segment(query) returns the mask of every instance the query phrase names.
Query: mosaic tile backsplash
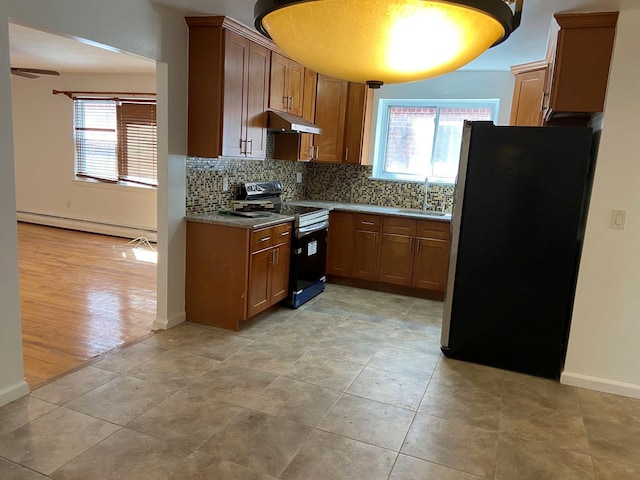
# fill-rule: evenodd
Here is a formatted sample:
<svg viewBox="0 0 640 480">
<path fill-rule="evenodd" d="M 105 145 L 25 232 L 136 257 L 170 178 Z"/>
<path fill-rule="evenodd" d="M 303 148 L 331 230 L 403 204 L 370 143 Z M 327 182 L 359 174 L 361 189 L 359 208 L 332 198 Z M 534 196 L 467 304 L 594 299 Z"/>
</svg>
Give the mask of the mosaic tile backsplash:
<svg viewBox="0 0 640 480">
<path fill-rule="evenodd" d="M 186 214 L 208 213 L 229 206 L 230 201 L 238 197 L 241 183 L 249 181 L 264 181 L 277 179 L 283 182 L 284 190 L 283 201 L 307 199 L 368 204 L 401 208 L 423 208 L 424 185 L 419 183 L 379 181 L 370 179 L 372 172 L 372 166 L 308 163 L 273 159 L 273 138 L 269 138 L 267 146 L 267 160 L 256 160 L 221 158 L 216 159 L 188 157 L 186 166 L 187 178 Z M 436 208 L 451 212 L 453 200 L 453 184 L 429 184 L 428 203 Z M 229 178 L 229 192 L 222 192 L 224 176 Z M 302 173 L 303 183 L 296 183 L 296 173 Z"/>
</svg>

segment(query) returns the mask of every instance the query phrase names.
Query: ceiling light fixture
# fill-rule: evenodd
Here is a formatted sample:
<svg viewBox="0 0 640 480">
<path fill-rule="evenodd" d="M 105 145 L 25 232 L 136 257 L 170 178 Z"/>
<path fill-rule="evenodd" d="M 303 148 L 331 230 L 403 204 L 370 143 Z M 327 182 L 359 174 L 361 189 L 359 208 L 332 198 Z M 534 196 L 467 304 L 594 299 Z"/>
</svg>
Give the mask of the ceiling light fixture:
<svg viewBox="0 0 640 480">
<path fill-rule="evenodd" d="M 337 78 L 367 84 L 372 87 L 378 87 L 384 83 L 400 83 L 426 79 L 453 71 L 473 60 L 489 48 L 502 42 L 519 26 L 523 0 L 257 0 L 254 10 L 256 28 L 262 34 L 270 38 L 292 59 L 320 73 Z M 515 4 L 513 11 L 509 4 Z"/>
</svg>

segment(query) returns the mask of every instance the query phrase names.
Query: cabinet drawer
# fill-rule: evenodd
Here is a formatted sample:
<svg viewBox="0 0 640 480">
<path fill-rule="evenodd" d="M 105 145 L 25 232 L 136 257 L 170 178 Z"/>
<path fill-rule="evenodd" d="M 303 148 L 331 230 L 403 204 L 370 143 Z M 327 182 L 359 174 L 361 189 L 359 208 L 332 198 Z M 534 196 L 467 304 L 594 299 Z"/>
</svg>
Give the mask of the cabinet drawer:
<svg viewBox="0 0 640 480">
<path fill-rule="evenodd" d="M 447 222 L 431 221 L 419 220 L 417 223 L 417 229 L 416 236 L 422 238 L 427 238 L 443 240 L 450 240 L 450 224 Z"/>
<path fill-rule="evenodd" d="M 251 252 L 254 252 L 268 248 L 274 245 L 274 227 L 268 227 L 262 229 L 251 231 Z"/>
<path fill-rule="evenodd" d="M 399 235 L 415 236 L 416 232 L 416 220 L 408 218 L 388 216 L 385 216 L 383 222 L 383 233 Z"/>
<path fill-rule="evenodd" d="M 291 237 L 292 227 L 290 223 L 285 223 L 272 227 L 273 233 L 273 245 L 279 245 L 289 243 Z"/>
<path fill-rule="evenodd" d="M 381 225 L 381 219 L 379 215 L 375 215 L 358 213 L 356 217 L 355 229 L 362 231 L 379 232 Z"/>
</svg>

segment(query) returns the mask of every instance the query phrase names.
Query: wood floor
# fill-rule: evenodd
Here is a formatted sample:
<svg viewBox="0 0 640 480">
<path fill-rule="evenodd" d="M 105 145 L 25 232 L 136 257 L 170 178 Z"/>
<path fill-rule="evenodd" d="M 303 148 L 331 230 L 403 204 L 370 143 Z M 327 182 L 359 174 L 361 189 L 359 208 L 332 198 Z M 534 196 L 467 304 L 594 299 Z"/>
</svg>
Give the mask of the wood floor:
<svg viewBox="0 0 640 480">
<path fill-rule="evenodd" d="M 25 377 L 31 389 L 85 363 L 89 360 L 114 348 L 149 335 L 156 313 L 156 264 L 135 259 L 134 247 L 126 239 L 24 223 L 18 223 L 20 285 Z"/>
</svg>

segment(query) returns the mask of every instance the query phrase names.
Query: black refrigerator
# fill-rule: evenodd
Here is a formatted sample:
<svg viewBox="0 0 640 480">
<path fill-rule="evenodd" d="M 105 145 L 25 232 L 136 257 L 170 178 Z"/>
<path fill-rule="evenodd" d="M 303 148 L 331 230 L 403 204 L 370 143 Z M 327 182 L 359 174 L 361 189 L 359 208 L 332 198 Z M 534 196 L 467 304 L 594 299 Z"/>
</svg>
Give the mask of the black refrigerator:
<svg viewBox="0 0 640 480">
<path fill-rule="evenodd" d="M 491 122 L 467 122 L 464 127 L 459 169 L 451 226 L 452 236 L 448 283 L 445 299 L 441 349 L 445 356 L 548 378 L 558 378 L 563 368 L 594 168 L 596 138 L 591 127 L 518 127 L 496 126 Z"/>
</svg>

